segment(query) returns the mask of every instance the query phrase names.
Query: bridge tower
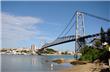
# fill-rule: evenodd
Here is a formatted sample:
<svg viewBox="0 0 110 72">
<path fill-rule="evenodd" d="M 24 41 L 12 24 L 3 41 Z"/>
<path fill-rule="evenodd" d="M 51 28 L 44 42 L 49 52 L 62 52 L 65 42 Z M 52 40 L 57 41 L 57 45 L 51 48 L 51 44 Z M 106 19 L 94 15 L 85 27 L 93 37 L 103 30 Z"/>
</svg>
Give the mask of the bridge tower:
<svg viewBox="0 0 110 72">
<path fill-rule="evenodd" d="M 75 34 L 75 52 L 79 52 L 79 51 L 85 44 L 85 40 L 83 39 L 77 39 L 80 37 L 85 36 L 85 32 L 84 21 L 84 14 L 80 12 L 77 11 L 76 14 L 76 22 L 75 31 L 76 29 Z"/>
</svg>

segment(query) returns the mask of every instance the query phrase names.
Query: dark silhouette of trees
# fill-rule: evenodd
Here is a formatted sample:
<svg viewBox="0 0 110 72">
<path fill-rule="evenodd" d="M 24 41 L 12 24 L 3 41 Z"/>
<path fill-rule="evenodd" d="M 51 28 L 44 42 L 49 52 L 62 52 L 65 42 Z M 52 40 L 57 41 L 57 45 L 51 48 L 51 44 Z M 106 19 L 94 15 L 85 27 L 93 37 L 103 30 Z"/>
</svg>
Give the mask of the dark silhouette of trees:
<svg viewBox="0 0 110 72">
<path fill-rule="evenodd" d="M 101 26 L 101 31 L 100 29 L 101 35 L 101 43 L 102 43 L 106 42 L 106 38 L 105 33 L 102 27 Z"/>
<path fill-rule="evenodd" d="M 110 27 L 107 31 L 107 40 L 106 40 L 109 45 L 110 45 Z"/>
</svg>

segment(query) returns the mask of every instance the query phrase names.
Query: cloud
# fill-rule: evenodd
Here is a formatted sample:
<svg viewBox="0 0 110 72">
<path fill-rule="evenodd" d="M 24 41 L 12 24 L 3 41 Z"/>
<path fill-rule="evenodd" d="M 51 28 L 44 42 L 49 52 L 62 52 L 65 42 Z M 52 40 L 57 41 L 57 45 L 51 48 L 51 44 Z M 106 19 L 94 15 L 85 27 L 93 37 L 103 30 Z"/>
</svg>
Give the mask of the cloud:
<svg viewBox="0 0 110 72">
<path fill-rule="evenodd" d="M 17 16 L 2 12 L 1 14 L 2 26 L 2 41 L 3 45 L 6 45 L 5 42 L 6 44 L 6 41 L 9 46 L 10 42 L 14 43 L 18 41 L 28 39 L 33 37 L 37 34 L 39 34 L 39 30 L 33 28 L 33 26 L 37 26 L 36 25 L 41 23 L 44 21 L 41 19 L 36 17 L 28 16 Z"/>
</svg>

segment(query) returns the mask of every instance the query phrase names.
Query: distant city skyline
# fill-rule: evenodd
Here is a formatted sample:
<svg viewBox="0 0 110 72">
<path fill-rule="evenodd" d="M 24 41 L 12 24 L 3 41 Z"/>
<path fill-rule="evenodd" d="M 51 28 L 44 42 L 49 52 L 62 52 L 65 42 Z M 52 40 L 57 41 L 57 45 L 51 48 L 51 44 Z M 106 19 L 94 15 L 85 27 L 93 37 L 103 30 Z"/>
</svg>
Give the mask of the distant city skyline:
<svg viewBox="0 0 110 72">
<path fill-rule="evenodd" d="M 110 19 L 110 2 L 104 1 L 103 2 L 99 1 L 91 1 L 93 2 L 85 1 L 66 1 L 68 2 L 60 1 L 41 1 L 43 2 L 37 1 L 1 1 L 1 7 L 2 33 L 2 43 L 1 48 L 16 48 L 27 47 L 31 47 L 32 44 L 35 44 L 37 48 L 40 48 L 44 43 L 53 41 L 63 30 L 65 28 L 72 16 L 77 10 L 82 11 L 93 14 L 99 16 L 109 19 Z M 105 31 L 106 30 L 109 28 L 110 28 L 110 24 L 106 22 L 85 16 L 85 27 L 86 35 L 100 32 L 100 28 L 103 27 Z M 53 48 L 59 51 L 70 51 L 74 50 L 74 42 L 70 42 L 72 43 L 68 43 L 51 47 L 49 48 Z M 68 34 L 73 34 L 75 33 L 75 29 L 74 29 Z"/>
</svg>

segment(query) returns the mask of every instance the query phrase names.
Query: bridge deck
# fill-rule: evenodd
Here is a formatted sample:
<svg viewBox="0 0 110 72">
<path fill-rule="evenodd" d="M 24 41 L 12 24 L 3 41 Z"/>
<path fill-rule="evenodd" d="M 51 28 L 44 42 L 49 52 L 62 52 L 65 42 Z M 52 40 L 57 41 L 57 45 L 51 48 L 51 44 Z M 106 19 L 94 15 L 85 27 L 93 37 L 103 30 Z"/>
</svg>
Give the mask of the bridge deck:
<svg viewBox="0 0 110 72">
<path fill-rule="evenodd" d="M 52 42 L 50 43 L 46 43 L 46 44 L 41 47 L 44 48 L 45 48 L 57 45 L 69 42 L 75 41 L 75 36 L 73 35 L 69 36 L 67 36 L 58 38 Z M 97 34 L 88 35 L 81 37 L 77 38 L 80 39 L 85 39 L 98 36 L 101 34 L 99 33 L 95 33 Z M 106 32 L 105 31 L 105 33 L 106 33 Z"/>
</svg>

